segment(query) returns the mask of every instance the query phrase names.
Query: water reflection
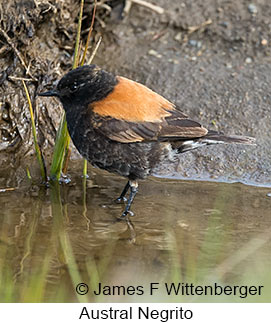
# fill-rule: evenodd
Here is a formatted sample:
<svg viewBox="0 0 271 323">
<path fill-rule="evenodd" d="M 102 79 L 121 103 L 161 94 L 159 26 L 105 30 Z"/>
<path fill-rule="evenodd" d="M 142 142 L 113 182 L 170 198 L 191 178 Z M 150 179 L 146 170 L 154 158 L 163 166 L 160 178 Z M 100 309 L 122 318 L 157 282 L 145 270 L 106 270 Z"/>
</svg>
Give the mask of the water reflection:
<svg viewBox="0 0 271 323">
<path fill-rule="evenodd" d="M 248 284 L 265 285 L 265 292 L 261 297 L 248 299 L 252 301 L 270 300 L 270 285 L 269 270 L 271 263 L 271 240 L 270 232 L 271 222 L 269 189 L 236 184 L 178 181 L 153 178 L 140 184 L 140 190 L 133 207 L 136 216 L 127 221 L 118 221 L 123 206 L 112 203 L 125 183 L 124 179 L 96 170 L 90 174 L 90 179 L 85 181 L 74 172 L 70 185 L 53 185 L 49 190 L 42 187 L 22 187 L 12 191 L 8 191 L 0 193 L 0 301 L 7 301 L 155 301 L 167 301 L 176 300 L 167 296 L 161 291 L 151 299 L 148 292 L 141 295 L 94 295 L 93 290 L 99 289 L 99 283 L 106 285 L 142 286 L 147 292 L 150 282 L 192 282 L 197 283 L 216 282 L 231 284 Z M 79 296 L 75 291 L 75 286 L 80 282 L 88 283 L 90 291 L 86 296 Z M 188 301 L 202 301 L 207 299 L 178 296 L 177 300 Z M 210 301 L 241 301 L 238 297 L 233 298 L 229 296 L 224 299 L 209 298 Z"/>
</svg>

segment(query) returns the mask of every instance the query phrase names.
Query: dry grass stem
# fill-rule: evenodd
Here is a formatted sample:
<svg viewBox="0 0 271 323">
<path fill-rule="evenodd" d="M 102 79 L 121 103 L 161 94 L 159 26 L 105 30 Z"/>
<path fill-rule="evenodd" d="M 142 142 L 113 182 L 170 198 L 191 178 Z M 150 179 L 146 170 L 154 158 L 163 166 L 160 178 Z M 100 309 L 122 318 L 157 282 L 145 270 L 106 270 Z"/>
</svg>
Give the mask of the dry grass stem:
<svg viewBox="0 0 271 323">
<path fill-rule="evenodd" d="M 22 81 L 33 81 L 33 79 L 31 78 L 18 77 L 14 76 L 8 76 L 9 79 L 17 81 L 17 80 Z"/>
<path fill-rule="evenodd" d="M 101 35 L 95 47 L 89 60 L 88 59 L 88 64 L 91 64 L 92 61 L 95 56 L 98 49 L 102 40 L 102 39 Z"/>
<path fill-rule="evenodd" d="M 143 0 L 127 0 L 126 3 L 124 10 L 124 13 L 127 15 L 129 12 L 133 3 L 147 8 L 159 14 L 164 14 L 165 11 L 164 8 L 161 7 L 148 2 Z"/>
<path fill-rule="evenodd" d="M 208 20 L 197 26 L 191 26 L 186 29 L 188 29 L 188 33 L 190 34 L 195 32 L 196 31 L 205 27 L 208 25 L 212 24 L 212 20 L 210 19 L 208 19 Z"/>
<path fill-rule="evenodd" d="M 96 12 L 97 5 L 97 1 L 95 0 L 95 4 L 94 5 L 92 19 L 90 28 L 88 34 L 86 43 L 83 55 L 81 62 L 81 64 L 79 65 L 83 66 L 85 59 L 87 51 L 89 44 L 90 39 L 92 32 L 94 24 Z"/>
</svg>

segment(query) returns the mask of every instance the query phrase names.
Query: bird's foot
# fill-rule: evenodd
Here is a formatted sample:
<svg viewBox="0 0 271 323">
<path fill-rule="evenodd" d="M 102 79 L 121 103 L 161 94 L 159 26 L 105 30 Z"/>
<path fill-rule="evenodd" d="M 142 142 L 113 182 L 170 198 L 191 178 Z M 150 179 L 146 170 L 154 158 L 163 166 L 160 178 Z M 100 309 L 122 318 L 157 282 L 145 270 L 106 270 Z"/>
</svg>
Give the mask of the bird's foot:
<svg viewBox="0 0 271 323">
<path fill-rule="evenodd" d="M 118 198 L 114 200 L 114 202 L 119 204 L 127 201 L 127 198 L 123 196 L 122 198 L 121 196 L 119 197 Z"/>
<path fill-rule="evenodd" d="M 121 218 L 123 218 L 129 215 L 130 216 L 134 216 L 134 213 L 133 212 L 129 210 L 125 210 L 122 214 Z"/>
<path fill-rule="evenodd" d="M 69 184 L 71 181 L 71 179 L 69 175 L 67 174 L 65 174 L 61 172 L 61 175 L 59 179 L 59 183 Z"/>
</svg>

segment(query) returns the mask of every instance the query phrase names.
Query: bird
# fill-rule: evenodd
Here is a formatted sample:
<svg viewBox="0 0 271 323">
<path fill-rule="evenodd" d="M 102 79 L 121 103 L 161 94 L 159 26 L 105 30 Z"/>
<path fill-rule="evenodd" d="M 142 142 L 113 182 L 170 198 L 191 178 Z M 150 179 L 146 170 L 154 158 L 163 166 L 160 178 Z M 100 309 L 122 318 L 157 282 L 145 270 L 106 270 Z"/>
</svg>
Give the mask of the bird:
<svg viewBox="0 0 271 323">
<path fill-rule="evenodd" d="M 234 135 L 228 136 L 212 130 L 208 130 L 198 122 L 191 119 L 174 104 L 142 84 L 104 70 L 95 64 L 81 66 L 70 71 L 61 78 L 54 89 L 37 94 L 44 97 L 57 97 L 61 102 L 65 111 L 69 135 L 80 154 L 94 166 L 127 178 L 128 181 L 119 197 L 115 200 L 126 204 L 120 218 L 135 214 L 131 211 L 131 206 L 138 191 L 138 181 L 156 173 L 160 165 L 169 161 L 175 160 L 178 155 L 202 146 L 224 143 L 255 144 L 255 139 L 251 137 Z M 124 197 L 130 189 L 128 200 Z"/>
</svg>

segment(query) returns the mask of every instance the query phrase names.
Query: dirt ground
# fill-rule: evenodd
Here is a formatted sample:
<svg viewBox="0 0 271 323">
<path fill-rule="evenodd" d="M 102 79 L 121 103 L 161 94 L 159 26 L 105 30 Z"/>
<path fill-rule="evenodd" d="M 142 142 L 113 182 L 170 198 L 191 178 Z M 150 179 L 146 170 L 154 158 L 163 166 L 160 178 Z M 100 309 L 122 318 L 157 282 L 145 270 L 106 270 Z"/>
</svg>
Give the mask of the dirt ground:
<svg viewBox="0 0 271 323">
<path fill-rule="evenodd" d="M 271 76 L 271 4 L 269 0 L 256 0 L 252 2 L 244 0 L 170 0 L 157 0 L 152 2 L 166 10 L 162 15 L 135 3 L 124 19 L 119 19 L 122 1 L 99 1 L 106 6 L 98 8 L 97 18 L 92 43 L 102 34 L 103 40 L 94 61 L 105 69 L 143 83 L 173 102 L 183 111 L 209 128 L 221 131 L 228 134 L 242 134 L 257 137 L 257 147 L 231 146 L 227 147 L 217 146 L 200 149 L 192 153 L 182 154 L 179 165 L 166 165 L 160 174 L 177 177 L 224 180 L 229 181 L 234 180 L 263 185 L 271 185 L 270 163 L 271 159 L 271 96 L 270 92 Z M 1 179 L 0 186 L 8 184 L 7 178 L 1 174 L 9 174 L 9 178 L 21 179 L 24 171 L 19 165 L 27 158 L 33 158 L 33 148 L 28 107 L 20 78 L 26 78 L 36 115 L 40 145 L 45 154 L 50 154 L 54 141 L 56 130 L 62 111 L 60 104 L 53 100 L 45 100 L 36 96 L 37 92 L 55 83 L 71 66 L 79 3 L 71 0 L 40 1 L 24 0 L 14 0 L 0 3 L 0 158 Z M 86 1 L 84 13 L 83 34 L 85 38 L 90 22 L 92 1 Z M 46 157 L 47 164 L 51 159 Z"/>
</svg>

